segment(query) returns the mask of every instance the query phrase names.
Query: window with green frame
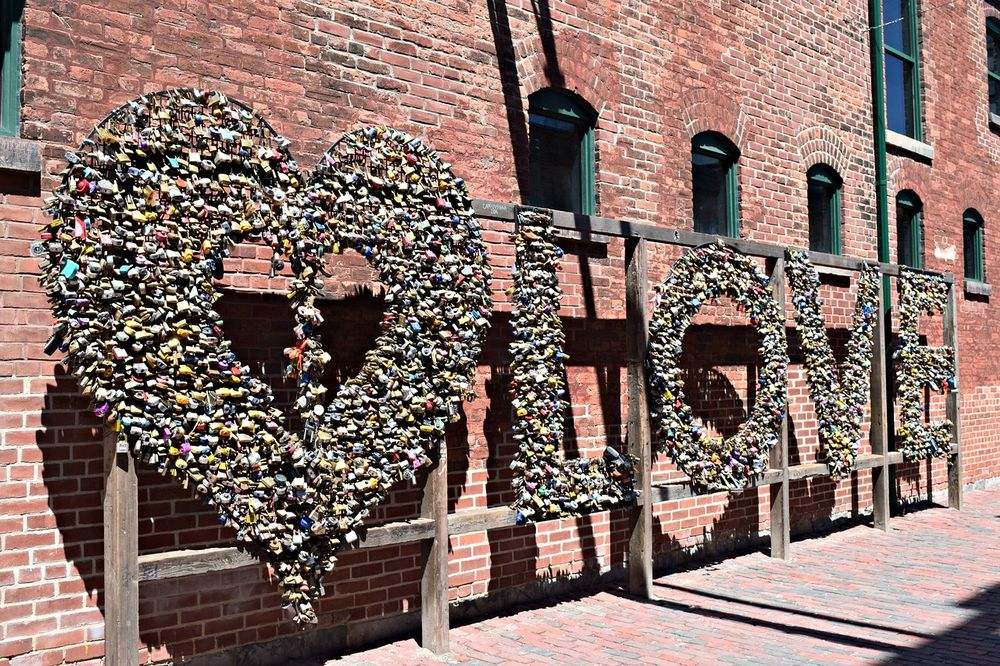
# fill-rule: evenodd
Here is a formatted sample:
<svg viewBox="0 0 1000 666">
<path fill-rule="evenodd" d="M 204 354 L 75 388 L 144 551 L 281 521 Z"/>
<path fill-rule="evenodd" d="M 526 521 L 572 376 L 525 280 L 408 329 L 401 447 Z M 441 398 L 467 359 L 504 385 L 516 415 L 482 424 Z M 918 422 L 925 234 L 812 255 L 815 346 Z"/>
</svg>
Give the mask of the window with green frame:
<svg viewBox="0 0 1000 666">
<path fill-rule="evenodd" d="M 918 140 L 922 140 L 921 104 L 921 87 L 918 12 L 916 0 L 885 0 L 883 6 L 883 28 L 884 34 L 886 119 L 888 129 Z"/>
<path fill-rule="evenodd" d="M 840 255 L 841 250 L 842 180 L 834 169 L 824 164 L 817 164 L 810 168 L 807 173 L 808 212 L 809 220 L 809 250 Z"/>
<path fill-rule="evenodd" d="M 992 114 L 1000 115 L 1000 20 L 990 17 L 986 22 L 987 63 L 987 73 L 989 104 L 989 109 Z"/>
<path fill-rule="evenodd" d="M 22 17 L 24 6 L 24 0 L 1 0 L 0 5 L 0 50 L 2 57 L 0 64 L 0 135 L 15 136 L 19 133 L 21 88 L 21 63 Z"/>
<path fill-rule="evenodd" d="M 596 213 L 595 179 L 594 131 L 597 115 L 591 106 L 577 96 L 565 91 L 550 88 L 538 91 L 529 96 L 529 159 L 530 181 L 527 202 L 531 205 L 583 214 Z"/>
<path fill-rule="evenodd" d="M 714 132 L 703 132 L 692 138 L 692 168 L 693 222 L 695 231 L 714 235 L 739 237 L 739 200 L 738 167 L 739 152 L 735 145 L 724 136 Z"/>
<path fill-rule="evenodd" d="M 985 282 L 985 250 L 984 221 L 980 214 L 974 209 L 967 209 L 963 215 L 963 243 L 964 275 L 966 279 Z"/>
<path fill-rule="evenodd" d="M 908 190 L 898 193 L 896 199 L 897 255 L 897 263 L 903 265 L 915 268 L 923 268 L 923 226 L 922 222 L 923 208 L 921 200 L 914 192 Z"/>
</svg>

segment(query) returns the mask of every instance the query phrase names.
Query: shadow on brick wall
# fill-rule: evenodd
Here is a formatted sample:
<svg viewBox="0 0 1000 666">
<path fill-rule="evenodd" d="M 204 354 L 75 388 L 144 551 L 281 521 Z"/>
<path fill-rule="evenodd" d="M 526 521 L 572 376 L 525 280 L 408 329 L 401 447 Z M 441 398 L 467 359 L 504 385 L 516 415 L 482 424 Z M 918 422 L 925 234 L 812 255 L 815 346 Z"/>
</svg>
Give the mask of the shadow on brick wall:
<svg viewBox="0 0 1000 666">
<path fill-rule="evenodd" d="M 277 592 L 260 567 L 141 584 L 140 628 L 142 640 L 159 654 L 177 658 L 267 640 L 296 632 L 281 614 Z M 60 365 L 46 396 L 37 437 L 52 514 L 63 537 L 65 558 L 79 577 L 80 592 L 90 593 L 103 613 L 103 518 L 100 495 L 103 482 L 101 430 L 73 380 Z M 582 577 L 600 581 L 608 571 L 620 571 L 625 561 L 632 511 L 621 509 L 564 521 L 555 537 L 548 531 L 540 541 L 536 526 L 495 529 L 486 534 L 490 554 L 488 593 Z M 622 416 L 627 407 L 622 384 L 625 362 L 623 319 L 597 319 L 591 300 L 584 317 L 563 317 L 570 359 L 567 372 L 571 402 L 589 405 L 587 411 L 567 418 L 564 452 L 567 457 L 599 455 L 605 444 L 623 447 Z M 484 409 L 467 405 L 460 421 L 448 429 L 450 510 L 466 490 L 470 462 L 485 462 L 487 506 L 503 506 L 512 500 L 509 465 L 515 451 L 509 436 L 511 419 L 508 375 L 509 313 L 496 312 L 482 361 L 488 372 Z M 419 547 L 407 546 L 343 554 L 327 586 L 327 595 L 320 603 L 320 629 L 403 612 L 419 604 Z M 698 416 L 727 437 L 739 427 L 751 402 L 718 366 L 755 366 L 757 341 L 750 327 L 691 327 L 682 360 L 687 375 L 689 399 Z M 202 501 L 147 470 L 140 470 L 140 552 L 232 545 L 232 535 Z M 269 377 L 282 408 L 291 400 L 292 387 L 281 378 L 282 350 L 292 342 L 291 315 L 283 295 L 228 293 L 220 304 L 226 331 L 240 359 Z M 356 372 L 377 333 L 383 305 L 371 292 L 362 292 L 324 305 L 326 346 L 333 357 L 325 380 L 333 388 Z M 759 491 L 749 490 L 725 496 L 722 511 L 701 534 L 701 545 L 694 552 L 656 517 L 657 554 L 670 553 L 703 560 L 764 544 L 758 529 Z M 395 490 L 389 503 L 376 513 L 375 520 L 415 517 L 421 492 L 412 486 Z M 833 495 L 814 488 L 813 512 L 829 515 Z M 479 455 L 469 450 L 469 445 L 486 447 Z M 482 444 L 478 444 L 478 423 L 482 423 Z"/>
</svg>

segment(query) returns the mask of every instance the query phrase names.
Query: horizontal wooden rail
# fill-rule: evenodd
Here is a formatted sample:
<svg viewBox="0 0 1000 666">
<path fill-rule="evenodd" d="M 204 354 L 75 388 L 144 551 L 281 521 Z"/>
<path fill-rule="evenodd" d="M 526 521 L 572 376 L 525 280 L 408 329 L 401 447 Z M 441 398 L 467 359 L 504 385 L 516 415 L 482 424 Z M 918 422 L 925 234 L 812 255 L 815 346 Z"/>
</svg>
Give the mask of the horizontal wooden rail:
<svg viewBox="0 0 1000 666">
<path fill-rule="evenodd" d="M 139 581 L 150 581 L 236 569 L 260 564 L 259 560 L 235 547 L 214 547 L 153 553 L 139 556 Z M 358 549 L 373 548 L 397 545 L 433 538 L 435 523 L 434 519 L 416 518 L 412 520 L 382 524 L 368 529 L 364 541 L 359 542 Z M 510 527 L 517 525 L 515 511 L 506 506 L 458 512 L 448 515 L 448 535 L 458 535 Z M 709 493 L 694 492 L 686 481 L 677 481 L 652 485 L 651 494 L 653 503 L 678 500 Z M 795 480 L 829 475 L 829 468 L 825 463 L 810 463 L 788 467 L 788 479 Z M 770 468 L 747 487 L 763 487 L 782 482 L 781 470 Z M 858 456 L 854 470 L 872 469 L 881 465 L 882 455 L 863 454 Z M 901 451 L 887 453 L 886 464 L 893 465 L 904 462 Z M 951 453 L 958 453 L 956 446 Z M 645 501 L 640 497 L 639 506 Z"/>
<path fill-rule="evenodd" d="M 574 232 L 584 239 L 593 236 L 608 236 L 624 238 L 640 238 L 650 241 L 686 247 L 695 247 L 719 241 L 742 253 L 759 257 L 776 259 L 784 256 L 787 247 L 768 244 L 741 238 L 718 236 L 646 223 L 612 219 L 552 210 L 553 220 L 555 228 Z M 809 260 L 817 267 L 856 271 L 867 265 L 878 264 L 883 274 L 897 277 L 901 271 L 898 265 L 851 257 L 808 251 Z M 513 221 L 516 217 L 517 204 L 475 199 L 473 203 L 474 212 L 480 217 L 489 219 Z M 949 285 L 954 281 L 950 273 L 939 273 L 922 269 L 908 268 L 907 270 L 942 276 Z"/>
<path fill-rule="evenodd" d="M 221 547 L 170 551 L 139 556 L 139 580 L 144 581 L 164 579 L 196 574 L 229 570 L 259 564 L 259 560 L 235 547 Z M 375 548 L 428 539 L 434 536 L 435 520 L 418 518 L 413 520 L 389 523 L 369 528 L 364 541 L 359 543 L 359 548 Z"/>
<path fill-rule="evenodd" d="M 105 503 L 106 654 L 110 665 L 136 663 L 138 656 L 138 581 L 151 581 L 238 569 L 259 564 L 258 560 L 233 546 L 137 555 L 137 479 L 130 454 L 115 454 L 116 435 L 108 432 L 105 443 L 109 458 Z M 439 654 L 447 650 L 448 614 L 447 552 L 449 536 L 514 527 L 517 514 L 507 506 L 447 513 L 446 460 L 443 455 L 425 486 L 420 518 L 370 527 L 358 548 L 374 548 L 417 542 L 422 545 L 421 612 L 423 646 Z M 777 300 L 784 301 L 782 274 L 786 247 L 737 238 L 721 237 L 651 224 L 552 211 L 555 226 L 563 238 L 605 243 L 612 237 L 628 239 L 631 257 L 644 257 L 646 241 L 693 248 L 719 241 L 744 254 L 767 259 Z M 680 481 L 653 485 L 634 508 L 627 566 L 630 591 L 647 589 L 652 570 L 651 504 L 696 496 L 689 483 Z M 772 457 L 771 466 L 750 487 L 771 486 L 772 557 L 789 557 L 788 482 L 829 475 L 829 467 L 822 462 L 788 466 L 785 455 Z M 901 452 L 886 451 L 886 434 L 871 434 L 872 453 L 857 456 L 854 470 L 873 470 L 875 525 L 885 528 L 888 521 L 888 468 L 904 461 Z M 641 454 L 644 474 L 650 473 L 652 459 L 645 428 L 643 381 L 630 381 L 628 393 L 630 406 L 629 451 Z M 637 336 L 647 327 L 643 308 L 649 302 L 643 261 L 636 261 L 628 279 L 634 283 L 626 312 L 627 328 Z M 949 467 L 949 503 L 961 507 L 962 476 L 958 443 L 959 402 L 957 392 L 948 395 L 947 414 L 956 425 Z M 809 258 L 820 274 L 848 276 L 875 261 L 809 251 Z M 517 204 L 473 200 L 476 215 L 516 225 Z M 950 287 L 950 301 L 945 314 L 945 343 L 958 347 L 954 280 L 953 275 L 923 272 L 941 276 Z M 880 365 L 873 381 L 873 406 L 885 407 L 886 393 Z M 223 286 L 223 291 L 284 294 L 280 291 Z M 899 276 L 901 267 L 879 262 L 879 270 L 886 276 Z M 641 370 L 642 349 L 637 347 L 632 357 L 634 370 Z M 890 330 L 882 321 L 887 308 L 879 307 L 879 330 Z M 336 292 L 323 292 L 321 301 L 339 298 Z M 872 419 L 884 427 L 885 414 Z M 884 350 L 880 341 L 877 354 L 882 359 Z"/>
<path fill-rule="evenodd" d="M 235 569 L 260 564 L 259 560 L 235 547 L 219 547 L 170 551 L 139 555 L 139 581 L 147 581 Z M 414 542 L 434 538 L 435 519 L 417 518 L 412 520 L 395 522 L 369 528 L 364 540 L 359 542 L 358 549 L 382 547 Z M 487 509 L 449 514 L 448 521 L 450 535 L 484 531 L 516 525 L 516 513 L 508 507 L 504 506 Z"/>
<path fill-rule="evenodd" d="M 724 491 L 695 491 L 685 479 L 654 484 L 651 491 L 653 503 L 672 501 Z M 826 463 L 819 462 L 788 466 L 788 480 L 797 480 L 829 476 L 829 467 Z M 857 457 L 853 470 L 858 471 L 878 468 L 883 465 L 883 456 L 879 454 L 861 454 Z M 782 471 L 778 469 L 770 469 L 749 483 L 748 488 L 762 487 L 780 483 L 782 479 Z M 894 451 L 886 454 L 884 464 L 890 466 L 904 463 L 902 452 Z M 956 455 L 959 449 L 953 446 L 950 455 Z"/>
</svg>

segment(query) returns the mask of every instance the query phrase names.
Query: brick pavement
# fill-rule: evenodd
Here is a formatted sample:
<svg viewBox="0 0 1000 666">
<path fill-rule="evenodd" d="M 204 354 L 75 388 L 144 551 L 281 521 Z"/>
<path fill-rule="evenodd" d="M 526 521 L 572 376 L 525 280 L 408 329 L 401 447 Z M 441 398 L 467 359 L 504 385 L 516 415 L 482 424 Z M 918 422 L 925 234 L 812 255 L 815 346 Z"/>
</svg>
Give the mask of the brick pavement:
<svg viewBox="0 0 1000 666">
<path fill-rule="evenodd" d="M 893 520 L 888 535 L 863 526 L 794 543 L 792 562 L 775 561 L 758 552 L 655 580 L 656 601 L 643 602 L 612 589 L 579 598 L 555 598 L 549 603 L 452 629 L 450 655 L 437 659 L 409 639 L 324 662 L 328 664 L 525 664 L 548 663 L 601 664 L 615 663 L 770 664 L 781 663 L 1000 664 L 1000 490 L 968 492 L 967 509 L 961 513 L 942 508 L 925 509 Z"/>
</svg>

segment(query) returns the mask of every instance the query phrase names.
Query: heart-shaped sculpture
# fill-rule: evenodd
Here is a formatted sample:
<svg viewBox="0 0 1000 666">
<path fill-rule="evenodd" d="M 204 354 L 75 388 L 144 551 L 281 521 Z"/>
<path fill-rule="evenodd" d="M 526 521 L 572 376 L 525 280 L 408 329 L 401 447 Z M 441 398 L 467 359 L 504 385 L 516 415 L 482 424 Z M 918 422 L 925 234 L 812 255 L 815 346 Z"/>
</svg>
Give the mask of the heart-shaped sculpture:
<svg viewBox="0 0 1000 666">
<path fill-rule="evenodd" d="M 46 207 L 53 220 L 43 230 L 39 256 L 58 327 L 48 348 L 66 350 L 69 365 L 96 410 L 139 458 L 197 491 L 218 509 L 220 520 L 235 529 L 239 545 L 270 564 L 296 621 L 316 621 L 311 602 L 323 593 L 322 576 L 333 568 L 336 551 L 357 541 L 362 521 L 396 483 L 411 478 L 443 440 L 446 423 L 457 416 L 460 400 L 470 396 L 470 382 L 487 329 L 491 306 L 487 255 L 464 183 L 421 141 L 382 126 L 353 132 L 337 142 L 311 176 L 300 173 L 282 138 L 246 107 L 218 93 L 180 90 L 143 96 L 113 112 L 69 159 L 62 183 Z M 294 274 L 289 286 L 298 343 L 286 352 L 299 384 L 298 410 L 304 424 L 302 433 L 291 432 L 268 384 L 241 364 L 222 333 L 215 282 L 232 247 L 239 242 L 265 242 L 273 248 L 275 270 L 289 260 Z M 387 289 L 381 333 L 358 375 L 344 383 L 327 405 L 320 377 L 328 357 L 318 341 L 322 320 L 315 305 L 326 255 L 350 248 L 367 257 Z"/>
</svg>

